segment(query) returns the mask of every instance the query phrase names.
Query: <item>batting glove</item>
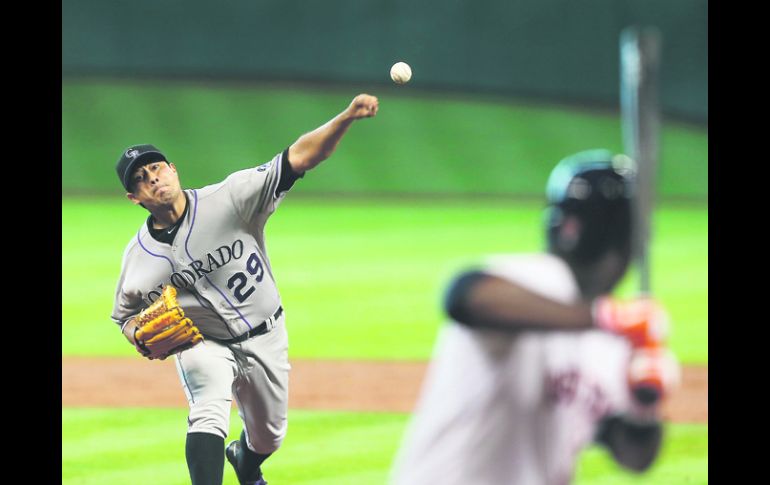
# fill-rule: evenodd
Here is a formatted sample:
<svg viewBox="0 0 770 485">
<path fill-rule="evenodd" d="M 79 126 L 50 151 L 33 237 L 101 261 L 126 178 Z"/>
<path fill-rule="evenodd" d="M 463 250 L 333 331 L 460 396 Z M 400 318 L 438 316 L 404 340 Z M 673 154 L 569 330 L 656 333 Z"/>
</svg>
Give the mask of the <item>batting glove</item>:
<svg viewBox="0 0 770 485">
<path fill-rule="evenodd" d="M 681 376 L 680 367 L 673 353 L 667 348 L 663 346 L 649 346 L 633 349 L 628 369 L 628 384 L 633 396 L 638 404 L 642 406 L 652 406 L 671 395 L 680 384 Z"/>
<path fill-rule="evenodd" d="M 608 296 L 598 297 L 592 304 L 592 313 L 595 324 L 600 328 L 627 338 L 634 348 L 662 346 L 665 342 L 668 333 L 669 321 L 668 314 L 660 304 L 650 297 L 640 297 L 626 301 L 618 300 Z"/>
</svg>

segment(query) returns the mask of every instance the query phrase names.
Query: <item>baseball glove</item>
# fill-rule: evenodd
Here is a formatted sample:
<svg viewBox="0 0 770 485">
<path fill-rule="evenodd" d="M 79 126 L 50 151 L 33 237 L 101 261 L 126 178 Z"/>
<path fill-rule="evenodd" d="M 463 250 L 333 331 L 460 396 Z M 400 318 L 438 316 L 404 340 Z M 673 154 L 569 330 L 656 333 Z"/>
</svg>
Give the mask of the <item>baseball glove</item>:
<svg viewBox="0 0 770 485">
<path fill-rule="evenodd" d="M 135 319 L 134 339 L 138 350 L 150 360 L 157 359 L 163 360 L 169 356 L 192 347 L 204 339 L 198 329 L 189 318 L 186 318 L 184 312 L 177 302 L 176 297 L 177 292 L 175 287 L 168 285 L 162 289 L 161 296 L 146 309 L 141 312 Z"/>
</svg>

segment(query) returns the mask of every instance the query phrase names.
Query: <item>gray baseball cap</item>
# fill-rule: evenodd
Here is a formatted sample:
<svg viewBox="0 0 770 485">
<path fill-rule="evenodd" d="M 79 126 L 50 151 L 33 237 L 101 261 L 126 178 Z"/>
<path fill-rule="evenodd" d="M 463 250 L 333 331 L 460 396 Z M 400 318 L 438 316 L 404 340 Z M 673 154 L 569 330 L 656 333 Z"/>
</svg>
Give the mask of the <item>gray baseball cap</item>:
<svg viewBox="0 0 770 485">
<path fill-rule="evenodd" d="M 117 174 L 126 191 L 131 192 L 131 182 L 130 178 L 136 168 L 149 163 L 160 161 L 167 161 L 166 157 L 154 146 L 149 144 L 133 145 L 125 150 L 124 150 L 117 164 L 116 168 Z"/>
</svg>

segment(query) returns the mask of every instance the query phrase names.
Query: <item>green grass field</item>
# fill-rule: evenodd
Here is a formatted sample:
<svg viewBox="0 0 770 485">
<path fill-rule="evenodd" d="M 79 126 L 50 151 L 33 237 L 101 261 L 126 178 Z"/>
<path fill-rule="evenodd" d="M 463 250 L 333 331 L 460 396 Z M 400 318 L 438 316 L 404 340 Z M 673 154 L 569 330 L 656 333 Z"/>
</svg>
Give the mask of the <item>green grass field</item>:
<svg viewBox="0 0 770 485">
<path fill-rule="evenodd" d="M 184 455 L 184 444 L 186 428 L 186 410 L 180 409 L 62 409 L 62 485 L 134 485 L 138 483 L 173 485 L 189 484 Z M 290 414 L 289 432 L 281 450 L 268 460 L 263 468 L 269 483 L 299 485 L 383 485 L 408 420 L 408 415 L 388 413 L 348 413 L 293 410 Z M 667 426 L 668 438 L 657 461 L 645 475 L 637 475 L 627 472 L 614 464 L 603 449 L 593 448 L 586 451 L 580 461 L 576 476 L 576 485 L 697 484 L 708 483 L 708 431 L 706 426 L 677 424 Z M 234 411 L 231 416 L 230 439 L 237 437 L 240 432 L 238 416 Z M 231 467 L 226 463 L 223 485 L 238 485 Z"/>
<path fill-rule="evenodd" d="M 428 359 L 441 318 L 439 307 L 442 286 L 453 270 L 471 264 L 487 253 L 539 250 L 541 206 L 529 203 L 363 200 L 326 200 L 310 198 L 287 198 L 267 226 L 268 249 L 288 314 L 291 358 Z M 122 199 L 87 198 L 62 200 L 62 355 L 136 355 L 108 319 L 123 246 L 145 218 L 143 211 Z M 158 483 L 170 485 L 188 483 L 184 458 L 185 410 L 109 410 L 62 409 L 62 485 Z M 290 430 L 284 446 L 267 467 L 271 481 L 295 485 L 383 484 L 408 416 L 399 414 L 361 413 L 330 413 L 290 410 Z M 670 310 L 674 324 L 671 345 L 684 363 L 708 363 L 708 213 L 701 208 L 665 207 L 656 213 L 653 253 L 653 287 Z M 708 425 L 674 425 L 659 460 L 650 472 L 639 477 L 619 469 L 602 450 L 592 449 L 582 456 L 576 484 L 699 484 L 708 482 Z M 635 282 L 631 274 L 619 290 L 621 294 L 631 293 Z M 224 485 L 236 484 L 233 472 L 226 466 Z M 238 436 L 238 417 L 232 416 L 231 436 Z"/>
<path fill-rule="evenodd" d="M 478 261 L 484 254 L 541 250 L 542 206 L 529 203 L 363 200 L 346 201 L 288 197 L 266 226 L 268 251 L 285 306 L 290 334 L 290 355 L 294 358 L 428 359 L 435 333 L 442 321 L 440 302 L 443 288 L 453 271 Z M 144 211 L 123 199 L 64 199 L 62 209 L 62 355 L 135 355 L 109 317 L 123 249 L 145 218 Z M 701 208 L 673 207 L 659 209 L 655 219 L 651 285 L 670 312 L 673 324 L 671 345 L 683 363 L 706 363 L 708 359 L 708 213 Z M 620 292 L 630 293 L 635 282 L 630 275 Z"/>
</svg>

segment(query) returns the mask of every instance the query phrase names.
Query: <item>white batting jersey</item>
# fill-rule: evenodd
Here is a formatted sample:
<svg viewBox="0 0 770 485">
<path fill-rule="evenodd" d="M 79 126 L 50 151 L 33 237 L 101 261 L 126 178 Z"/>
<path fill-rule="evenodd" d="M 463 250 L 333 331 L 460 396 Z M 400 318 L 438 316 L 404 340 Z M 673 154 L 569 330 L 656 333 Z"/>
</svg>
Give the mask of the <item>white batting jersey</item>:
<svg viewBox="0 0 770 485">
<path fill-rule="evenodd" d="M 169 283 L 177 288 L 179 304 L 204 335 L 222 339 L 234 338 L 267 320 L 275 313 L 281 303 L 265 246 L 264 227 L 268 218 L 276 209 L 286 192 L 277 193 L 282 167 L 282 154 L 278 154 L 270 161 L 260 166 L 239 171 L 228 176 L 223 182 L 198 189 L 185 189 L 189 208 L 171 244 L 159 242 L 150 235 L 145 223 L 125 249 L 111 317 L 114 322 L 122 325 L 152 303 L 160 295 L 161 287 Z"/>
<path fill-rule="evenodd" d="M 598 330 L 572 331 L 525 331 L 516 335 L 470 328 L 450 321 L 441 330 L 419 399 L 393 467 L 391 483 L 395 485 L 455 484 L 494 485 L 563 485 L 571 482 L 578 453 L 593 441 L 599 418 L 626 409 L 632 404 L 625 377 L 631 347 L 623 338 Z M 562 260 L 548 254 L 496 256 L 488 261 L 486 272 L 520 284 L 541 295 L 562 302 L 575 302 L 579 297 L 578 287 L 570 270 Z"/>
</svg>

